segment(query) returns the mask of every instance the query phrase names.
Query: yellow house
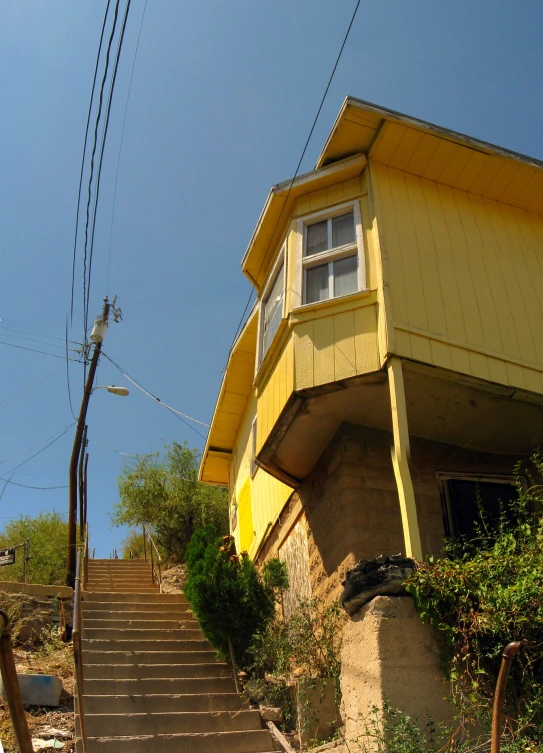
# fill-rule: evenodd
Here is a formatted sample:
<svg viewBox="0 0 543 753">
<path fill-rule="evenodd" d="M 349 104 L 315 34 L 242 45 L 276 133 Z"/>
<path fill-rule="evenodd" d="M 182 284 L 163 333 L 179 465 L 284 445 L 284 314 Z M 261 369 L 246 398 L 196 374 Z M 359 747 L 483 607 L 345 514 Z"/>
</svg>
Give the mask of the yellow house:
<svg viewBox="0 0 543 753">
<path fill-rule="evenodd" d="M 347 98 L 313 171 L 272 187 L 242 262 L 242 269 L 257 291 L 257 302 L 231 350 L 200 468 L 200 479 L 229 488 L 232 531 L 239 549 L 259 562 L 272 555 L 286 560 L 292 583 L 283 605 L 287 616 L 300 599 L 313 595 L 338 596 L 345 573 L 358 560 L 402 551 L 419 559 L 440 551 L 445 535 L 469 534 L 473 524 L 476 489 L 491 514 L 498 498 L 510 495 L 514 463 L 543 442 L 543 163 L 353 98 Z"/>
</svg>

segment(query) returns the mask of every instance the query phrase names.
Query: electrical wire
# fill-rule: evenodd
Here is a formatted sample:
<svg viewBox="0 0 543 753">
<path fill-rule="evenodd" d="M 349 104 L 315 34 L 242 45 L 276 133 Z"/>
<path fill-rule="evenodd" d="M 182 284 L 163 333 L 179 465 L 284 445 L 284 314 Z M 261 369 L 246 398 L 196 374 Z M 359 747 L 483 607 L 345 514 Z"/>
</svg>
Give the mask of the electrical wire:
<svg viewBox="0 0 543 753">
<path fill-rule="evenodd" d="M 97 442 L 93 440 L 88 440 L 89 443 L 100 447 L 127 457 L 137 457 L 137 455 L 133 454 L 126 453 L 116 449 Z"/>
<path fill-rule="evenodd" d="M 12 485 L 29 489 L 49 490 L 56 489 L 61 489 L 68 488 L 67 484 L 62 485 L 48 486 L 36 486 L 32 485 L 24 484 L 0 477 L 0 480 Z"/>
<path fill-rule="evenodd" d="M 57 354 L 26 347 L 18 345 L 13 343 L 9 343 L 4 341 L 0 341 L 0 344 L 28 351 L 47 355 L 53 357 L 60 358 L 64 360 L 66 355 L 61 355 Z M 73 358 L 69 358 L 69 360 L 79 363 L 81 362 L 80 359 Z"/>
<path fill-rule="evenodd" d="M 43 442 L 39 442 L 20 452 L 14 454 L 3 460 L 0 460 L 0 465 L 9 461 L 32 450 L 36 447 L 40 446 Z M 69 426 L 59 432 L 56 432 L 52 435 L 42 441 L 47 442 L 52 439 L 54 441 L 65 433 L 76 422 L 72 422 Z M 14 468 L 20 467 L 22 465 L 20 464 Z"/>
<path fill-rule="evenodd" d="M 110 0 L 108 0 L 104 16 L 96 61 L 88 112 L 81 165 L 76 216 L 72 269 L 71 296 L 71 320 L 73 320 L 74 289 L 75 281 L 75 269 L 78 229 L 83 177 L 86 152 L 90 122 L 97 76 L 104 35 L 110 4 Z"/>
<path fill-rule="evenodd" d="M 40 454 L 47 449 L 53 444 L 66 434 L 69 429 L 76 423 L 75 421 L 71 423 L 54 438 L 32 455 L 23 461 L 13 468 L 12 467 L 7 473 L 12 473 Z"/>
<path fill-rule="evenodd" d="M 7 407 L 18 400 L 39 385 L 60 368 L 61 364 L 57 365 L 57 366 L 36 382 L 21 393 L 4 404 L 0 407 L 0 411 L 4 410 Z"/>
<path fill-rule="evenodd" d="M 94 133 L 93 146 L 91 154 L 89 183 L 87 196 L 84 244 L 83 269 L 83 315 L 84 339 L 88 328 L 87 271 L 87 255 L 89 235 L 90 213 L 92 194 L 92 187 L 94 175 L 94 162 L 98 140 L 98 129 L 102 111 L 104 90 L 109 67 L 109 61 L 117 22 L 120 0 L 116 0 L 114 15 L 113 24 L 109 39 L 106 53 L 105 68 L 100 87 L 98 111 L 95 124 Z M 86 360 L 84 363 L 84 382 L 86 377 Z"/>
<path fill-rule="evenodd" d="M 112 243 L 117 187 L 118 179 L 124 136 L 128 107 L 133 79 L 135 67 L 140 41 L 147 5 L 147 0 L 145 0 L 135 51 L 132 67 L 128 90 L 123 120 L 115 177 L 111 218 L 107 268 L 106 281 L 106 294 L 108 293 Z"/>
<path fill-rule="evenodd" d="M 116 52 L 112 76 L 111 78 L 106 109 L 106 113 L 100 148 L 93 211 L 92 228 L 89 255 L 89 264 L 87 294 L 87 308 L 90 295 L 91 276 L 95 231 L 100 189 L 101 172 L 111 110 L 112 103 L 118 68 L 129 12 L 131 4 L 131 0 L 127 0 Z"/>
<path fill-rule="evenodd" d="M 68 345 L 68 318 L 66 315 L 66 327 L 65 331 L 66 339 L 65 345 L 66 367 L 67 388 L 70 410 L 73 418 L 75 422 L 76 419 L 72 404 L 70 383 L 69 368 Z"/>
<path fill-rule="evenodd" d="M 27 329 L 34 330 L 35 328 L 29 325 L 21 324 L 2 318 L 0 321 L 0 326 L 4 329 L 16 333 L 20 335 L 32 335 L 38 337 L 57 340 L 64 343 L 65 339 L 64 337 L 61 337 L 44 334 L 33 331 L 29 332 L 22 331 L 18 329 L 4 325 L 6 321 L 10 323 L 15 324 L 20 327 L 24 327 Z M 81 345 L 77 341 L 69 340 L 70 344 Z"/>
<path fill-rule="evenodd" d="M 12 333 L 2 331 L 2 336 L 10 338 L 20 339 L 26 341 L 34 342 L 43 346 L 59 349 L 63 351 L 65 350 L 65 345 L 58 345 L 55 343 L 44 342 L 43 340 L 39 340 L 31 337 L 26 337 L 25 335 L 15 334 L 10 334 Z M 73 352 L 81 352 L 81 349 L 69 348 Z"/>
<path fill-rule="evenodd" d="M 187 419 L 206 427 L 209 428 L 209 425 L 178 411 L 164 402 L 145 388 L 131 376 L 102 350 L 102 355 L 108 360 L 135 386 L 145 394 L 166 408 L 180 419 L 185 424 L 205 440 L 206 436 L 199 431 L 184 419 Z"/>
<path fill-rule="evenodd" d="M 276 222 L 265 252 L 262 258 L 256 277 L 259 275 L 278 226 L 283 214 L 284 209 L 287 205 L 290 194 L 304 158 L 319 117 L 340 60 L 352 27 L 356 17 L 361 0 L 357 0 L 356 5 L 346 32 L 325 90 L 299 160 L 293 177 L 290 182 L 286 197 Z M 239 333 L 243 328 L 245 315 L 250 304 L 255 290 L 252 288 L 241 318 L 235 333 L 226 361 L 225 368 Z"/>
</svg>

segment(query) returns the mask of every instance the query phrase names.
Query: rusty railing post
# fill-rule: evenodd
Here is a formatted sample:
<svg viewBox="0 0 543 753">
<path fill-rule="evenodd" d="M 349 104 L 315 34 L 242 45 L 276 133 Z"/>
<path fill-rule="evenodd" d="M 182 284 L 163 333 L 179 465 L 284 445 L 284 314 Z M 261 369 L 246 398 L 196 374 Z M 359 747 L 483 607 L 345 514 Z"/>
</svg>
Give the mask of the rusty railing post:
<svg viewBox="0 0 543 753">
<path fill-rule="evenodd" d="M 33 747 L 26 717 L 21 697 L 11 642 L 11 627 L 7 613 L 0 609 L 0 623 L 1 627 L 0 646 L 0 668 L 13 726 L 20 753 L 33 753 Z"/>
<path fill-rule="evenodd" d="M 502 662 L 495 691 L 492 720 L 491 753 L 500 753 L 501 726 L 503 698 L 512 660 L 520 648 L 523 643 L 516 641 L 508 644 L 505 648 L 502 655 Z"/>
</svg>

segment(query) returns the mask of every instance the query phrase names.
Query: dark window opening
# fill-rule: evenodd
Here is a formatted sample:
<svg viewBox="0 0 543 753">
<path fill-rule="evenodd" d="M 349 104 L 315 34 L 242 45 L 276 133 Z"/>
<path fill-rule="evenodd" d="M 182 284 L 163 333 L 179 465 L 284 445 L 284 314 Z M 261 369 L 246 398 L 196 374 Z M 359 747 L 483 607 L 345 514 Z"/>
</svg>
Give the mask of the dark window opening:
<svg viewBox="0 0 543 753">
<path fill-rule="evenodd" d="M 514 522 L 514 511 L 510 503 L 517 499 L 518 493 L 514 482 L 507 482 L 473 479 L 475 480 L 449 478 L 445 482 L 445 503 L 446 530 L 448 535 L 453 538 L 463 538 L 470 540 L 479 537 L 478 529 L 485 531 L 485 524 L 489 532 L 495 530 L 502 512 L 508 522 Z"/>
</svg>

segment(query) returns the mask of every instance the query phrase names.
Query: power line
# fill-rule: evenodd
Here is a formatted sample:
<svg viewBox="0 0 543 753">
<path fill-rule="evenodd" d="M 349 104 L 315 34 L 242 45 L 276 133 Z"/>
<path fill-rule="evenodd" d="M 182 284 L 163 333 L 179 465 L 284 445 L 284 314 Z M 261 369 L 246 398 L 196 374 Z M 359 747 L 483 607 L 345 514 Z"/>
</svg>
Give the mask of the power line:
<svg viewBox="0 0 543 753">
<path fill-rule="evenodd" d="M 73 418 L 75 422 L 76 419 L 72 404 L 70 383 L 69 368 L 68 345 L 68 318 L 66 315 L 66 327 L 65 331 L 66 339 L 65 347 L 66 365 L 67 388 L 70 410 Z"/>
<path fill-rule="evenodd" d="M 120 34 L 115 57 L 113 72 L 110 83 L 104 128 L 103 129 L 99 157 L 93 213 L 91 239 L 89 255 L 89 265 L 87 295 L 87 308 L 89 303 L 90 294 L 91 276 L 96 220 L 99 198 L 101 174 L 103 158 L 107 136 L 111 109 L 118 68 L 131 2 L 131 0 L 127 0 Z"/>
<path fill-rule="evenodd" d="M 12 485 L 29 489 L 49 490 L 56 489 L 61 489 L 68 488 L 67 484 L 63 485 L 47 486 L 37 486 L 19 483 L 20 482 L 15 482 L 10 479 L 6 479 L 0 476 L 0 480 Z"/>
<path fill-rule="evenodd" d="M 3 460 L 0 460 L 0 464 L 6 463 L 10 460 L 28 452 L 42 444 L 42 442 L 38 442 L 25 450 L 14 454 Z M 49 442 L 50 438 L 54 441 L 68 431 L 69 428 L 74 425 L 74 421 L 67 427 L 59 432 L 62 433 L 56 432 L 52 435 L 44 440 L 44 442 Z M 21 464 L 15 467 L 16 468 L 21 467 Z"/>
<path fill-rule="evenodd" d="M 260 274 L 261 269 L 274 236 L 288 201 L 292 188 L 300 169 L 303 160 L 315 128 L 327 95 L 340 60 L 357 13 L 361 0 L 357 0 L 357 2 L 348 27 L 325 90 L 298 163 L 293 177 L 290 183 L 286 197 L 276 222 L 273 232 L 270 237 L 266 251 L 262 258 L 256 277 Z M 254 292 L 254 288 L 252 288 L 230 348 L 227 362 L 235 342 L 239 333 L 243 327 L 244 318 L 252 298 Z"/>
<path fill-rule="evenodd" d="M 114 218 L 115 210 L 117 187 L 120 163 L 128 108 L 132 84 L 143 24 L 147 6 L 147 0 L 145 0 L 135 52 L 132 67 L 127 96 L 123 120 L 115 177 L 111 218 L 108 257 L 106 280 L 106 294 L 108 293 L 109 283 L 109 276 L 111 256 Z"/>
<path fill-rule="evenodd" d="M 90 120 L 99 65 L 106 23 L 110 5 L 110 0 L 108 0 L 104 16 L 99 45 L 96 61 L 87 119 L 81 165 L 76 216 L 76 220 L 74 238 L 73 261 L 72 266 L 71 301 L 71 319 L 73 320 L 74 289 L 75 279 L 75 268 L 77 241 L 79 221 L 80 204 L 81 198 L 83 177 L 87 143 L 90 124 Z"/>
<path fill-rule="evenodd" d="M 0 411 L 4 410 L 7 407 L 18 400 L 39 385 L 60 368 L 61 364 L 59 364 L 52 370 L 36 382 L 21 393 L 4 404 L 5 405 L 0 406 Z"/>
<path fill-rule="evenodd" d="M 86 343 L 86 335 L 88 322 L 87 279 L 87 256 L 90 216 L 90 209 L 92 194 L 92 186 L 94 174 L 94 162 L 98 139 L 98 131 L 103 102 L 103 97 L 109 66 L 109 60 L 115 32 L 118 14 L 120 0 L 116 0 L 114 15 L 113 24 L 108 43 L 106 54 L 105 68 L 100 87 L 98 111 L 95 124 L 94 133 L 93 146 L 91 154 L 89 184 L 88 188 L 86 209 L 85 232 L 83 267 L 83 314 L 84 336 Z M 86 371 L 86 362 L 84 362 L 84 382 Z"/>
<path fill-rule="evenodd" d="M 40 454 L 47 449 L 53 444 L 66 434 L 69 429 L 76 423 L 72 422 L 63 430 L 62 430 L 60 434 L 50 441 L 31 456 L 27 458 L 16 466 L 8 471 L 8 473 L 12 473 L 24 465 L 35 457 Z"/>
<path fill-rule="evenodd" d="M 43 340 L 39 340 L 34 338 L 19 334 L 11 334 L 10 332 L 6 332 L 2 331 L 2 336 L 10 338 L 20 339 L 26 341 L 34 342 L 43 346 L 59 349 L 65 351 L 65 345 L 58 345 L 55 343 L 44 342 Z M 70 348 L 69 350 L 73 352 L 81 352 L 81 349 Z"/>
<path fill-rule="evenodd" d="M 4 322 L 8 322 L 12 324 L 15 324 L 19 327 L 24 327 L 30 330 L 34 330 L 35 328 L 29 325 L 22 324 L 3 318 L 0 321 L 0 326 L 4 329 L 16 333 L 20 335 L 32 335 L 36 337 L 58 340 L 64 344 L 65 338 L 41 333 L 33 331 L 27 332 L 23 330 L 17 329 L 5 325 Z M 70 344 L 81 345 L 77 341 L 69 340 Z"/>
<path fill-rule="evenodd" d="M 64 360 L 65 356 L 57 354 L 26 347 L 3 341 L 0 341 L 0 344 L 16 348 L 47 355 L 53 357 L 60 358 Z M 80 360 L 75 358 L 69 358 L 69 360 L 75 362 L 80 363 Z"/>
<path fill-rule="evenodd" d="M 186 420 L 192 421 L 208 428 L 208 425 L 177 410 L 165 403 L 159 398 L 146 389 L 115 362 L 102 350 L 102 355 L 108 360 L 133 384 L 145 394 L 166 408 L 180 419 L 185 424 L 205 440 L 206 436 L 199 431 Z"/>
</svg>

